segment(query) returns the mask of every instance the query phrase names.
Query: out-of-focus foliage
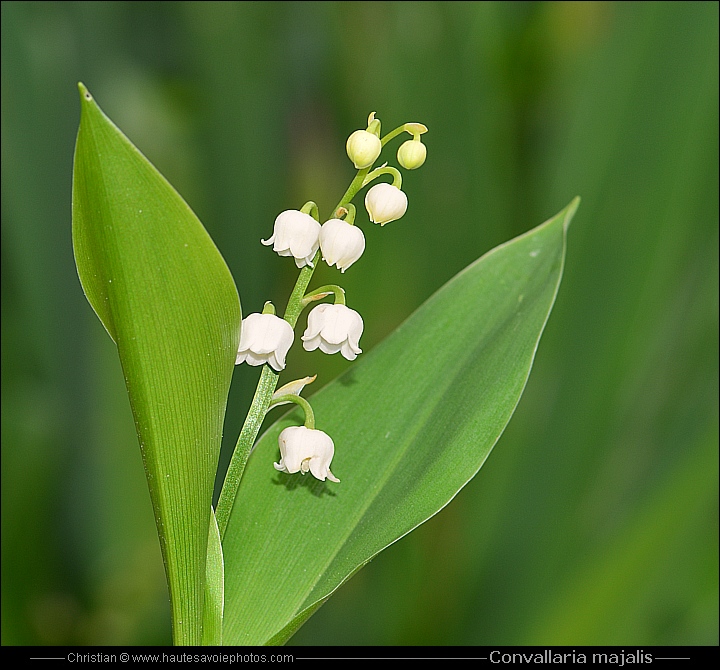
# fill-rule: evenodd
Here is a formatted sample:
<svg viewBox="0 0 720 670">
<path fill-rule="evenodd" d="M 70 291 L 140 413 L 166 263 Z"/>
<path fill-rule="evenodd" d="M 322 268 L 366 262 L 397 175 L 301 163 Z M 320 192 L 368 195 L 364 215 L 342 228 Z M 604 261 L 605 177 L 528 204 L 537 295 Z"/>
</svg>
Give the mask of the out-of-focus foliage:
<svg viewBox="0 0 720 670">
<path fill-rule="evenodd" d="M 366 321 L 362 349 L 369 350 L 439 286 L 483 252 L 553 214 L 577 193 L 584 201 L 571 230 L 564 284 L 516 415 L 483 470 L 444 511 L 364 568 L 309 620 L 289 644 L 718 644 L 717 466 L 718 142 L 718 5 L 714 3 L 521 3 L 377 2 L 199 3 L 4 3 L 2 9 L 2 643 L 168 643 L 169 617 L 159 549 L 133 424 L 115 349 L 85 301 L 74 269 L 70 233 L 72 155 L 79 114 L 76 83 L 84 80 L 112 117 L 183 195 L 209 230 L 235 276 L 246 312 L 258 311 L 267 298 L 283 305 L 297 270 L 259 244 L 279 212 L 313 198 L 325 216 L 355 172 L 344 154 L 344 141 L 375 109 L 387 129 L 409 120 L 427 124 L 428 162 L 403 180 L 410 204 L 406 217 L 381 229 L 358 218 L 367 236 L 367 253 L 342 279 L 348 298 Z M 258 371 L 241 365 L 235 372 L 224 439 L 231 446 L 250 400 Z M 328 383 L 348 362 L 294 348 L 286 379 L 319 373 L 317 384 Z M 322 267 L 313 285 L 338 281 L 337 270 Z"/>
</svg>

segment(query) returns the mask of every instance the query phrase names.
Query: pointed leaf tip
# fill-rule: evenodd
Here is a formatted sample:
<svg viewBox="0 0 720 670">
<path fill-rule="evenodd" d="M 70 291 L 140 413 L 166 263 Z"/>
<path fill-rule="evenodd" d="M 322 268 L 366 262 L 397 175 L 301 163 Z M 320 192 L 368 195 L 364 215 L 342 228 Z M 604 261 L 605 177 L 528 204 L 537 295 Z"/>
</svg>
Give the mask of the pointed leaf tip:
<svg viewBox="0 0 720 670">
<path fill-rule="evenodd" d="M 581 202 L 581 196 L 576 196 L 568 205 L 565 209 L 565 214 L 563 226 L 566 232 Z"/>
<path fill-rule="evenodd" d="M 81 102 L 83 99 L 88 101 L 92 100 L 92 96 L 85 85 L 81 82 L 78 82 L 78 88 L 81 98 Z"/>
</svg>

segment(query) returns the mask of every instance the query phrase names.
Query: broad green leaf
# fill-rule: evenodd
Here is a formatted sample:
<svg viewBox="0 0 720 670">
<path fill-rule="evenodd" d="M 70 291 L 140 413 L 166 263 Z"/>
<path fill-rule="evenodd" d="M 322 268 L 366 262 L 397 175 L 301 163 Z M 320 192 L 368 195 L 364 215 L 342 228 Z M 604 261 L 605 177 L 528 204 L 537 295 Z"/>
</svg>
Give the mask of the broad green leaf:
<svg viewBox="0 0 720 670">
<path fill-rule="evenodd" d="M 241 317 L 238 293 L 226 264 L 199 220 L 173 188 L 98 107 L 88 90 L 80 83 L 82 113 L 75 154 L 73 193 L 73 242 L 78 273 L 87 298 L 118 347 L 150 489 L 171 598 L 174 641 L 179 644 L 201 644 L 208 521 L 226 403 L 239 337 Z"/>
<path fill-rule="evenodd" d="M 217 646 L 222 644 L 222 628 L 224 597 L 224 574 L 223 555 L 219 529 L 214 511 L 211 506 L 211 516 L 209 528 L 206 573 L 204 618 L 203 629 L 203 645 Z"/>
<path fill-rule="evenodd" d="M 556 297 L 564 262 L 566 229 L 580 201 L 576 198 L 567 208 L 537 228 L 489 252 L 450 281 L 377 348 L 363 356 L 344 375 L 312 397 L 317 427 L 332 435 L 336 448 L 332 470 L 342 483 L 323 483 L 309 476 L 279 474 L 272 466 L 279 457 L 276 437 L 284 427 L 301 422 L 299 412 L 292 412 L 277 422 L 260 438 L 246 470 L 223 542 L 225 565 L 225 607 L 223 639 L 226 644 L 283 644 L 338 587 L 378 553 L 442 509 L 479 470 L 507 424 L 525 387 L 540 337 Z"/>
</svg>

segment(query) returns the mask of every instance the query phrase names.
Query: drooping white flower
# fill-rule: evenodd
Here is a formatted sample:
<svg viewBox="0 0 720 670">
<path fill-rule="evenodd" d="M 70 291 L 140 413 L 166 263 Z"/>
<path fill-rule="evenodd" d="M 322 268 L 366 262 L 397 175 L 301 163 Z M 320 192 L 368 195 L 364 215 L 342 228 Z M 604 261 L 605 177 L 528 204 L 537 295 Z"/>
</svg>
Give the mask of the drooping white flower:
<svg viewBox="0 0 720 670">
<path fill-rule="evenodd" d="M 264 314 L 254 313 L 247 316 L 242 322 L 240 343 L 236 359 L 236 365 L 245 362 L 256 367 L 267 363 L 278 372 L 284 369 L 286 355 L 294 340 L 294 331 L 288 322 L 273 314 Z"/>
<path fill-rule="evenodd" d="M 384 225 L 389 222 L 396 220 L 402 217 L 407 210 L 408 202 L 406 194 L 400 189 L 388 183 L 379 183 L 368 190 L 365 199 L 365 205 L 372 222 Z"/>
<path fill-rule="evenodd" d="M 361 316 L 355 311 L 344 305 L 339 304 L 333 305 L 325 303 L 317 306 L 310 313 L 308 317 L 308 325 L 302 337 L 304 350 L 311 351 L 320 348 L 324 353 L 333 354 L 339 351 L 348 360 L 354 360 L 362 351 L 358 346 L 364 325 Z"/>
<path fill-rule="evenodd" d="M 266 246 L 273 244 L 273 250 L 282 256 L 293 256 L 298 269 L 308 265 L 312 268 L 312 260 L 319 247 L 320 224 L 311 216 L 297 210 L 286 210 L 275 219 L 273 234 L 268 240 L 260 240 Z"/>
<path fill-rule="evenodd" d="M 334 482 L 340 482 L 329 469 L 330 464 L 334 455 L 334 444 L 330 436 L 322 431 L 301 426 L 291 426 L 283 430 L 278 437 L 278 442 L 281 456 L 280 463 L 273 463 L 276 470 L 290 474 L 301 472 L 303 475 L 309 471 L 313 476 L 322 481 L 328 479 Z"/>
<path fill-rule="evenodd" d="M 365 248 L 365 238 L 361 230 L 357 227 L 340 219 L 335 218 L 327 221 L 322 225 L 319 240 L 323 259 L 331 266 L 335 265 L 343 272 L 361 256 Z"/>
<path fill-rule="evenodd" d="M 357 130 L 350 135 L 346 144 L 346 149 L 348 156 L 353 163 L 356 169 L 362 169 L 371 166 L 379 156 L 382 149 L 382 145 L 380 139 L 374 134 L 365 130 Z"/>
</svg>

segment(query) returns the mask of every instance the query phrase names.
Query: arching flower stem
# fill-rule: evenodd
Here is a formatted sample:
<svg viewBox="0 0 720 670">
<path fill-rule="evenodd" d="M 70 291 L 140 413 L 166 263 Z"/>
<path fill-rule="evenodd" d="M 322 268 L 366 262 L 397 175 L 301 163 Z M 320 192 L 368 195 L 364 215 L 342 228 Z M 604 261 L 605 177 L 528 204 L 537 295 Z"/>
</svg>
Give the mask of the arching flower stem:
<svg viewBox="0 0 720 670">
<path fill-rule="evenodd" d="M 367 185 L 375 179 L 385 174 L 393 175 L 393 180 L 392 185 L 401 190 L 402 182 L 402 176 L 399 170 L 393 167 L 388 167 L 384 165 L 382 167 L 378 168 L 367 174 L 363 182 L 362 186 Z"/>
<path fill-rule="evenodd" d="M 381 138 L 381 143 L 383 147 L 388 142 L 404 132 L 407 132 L 415 138 L 419 137 L 419 135 L 428 131 L 427 127 L 419 123 L 406 123 L 394 129 Z"/>
<path fill-rule="evenodd" d="M 338 304 L 345 305 L 345 292 L 343 288 L 337 285 L 326 285 L 315 290 L 305 295 L 303 299 L 303 308 L 307 306 L 312 302 L 322 299 L 334 293 L 334 304 Z"/>
<path fill-rule="evenodd" d="M 305 417 L 304 424 L 306 428 L 314 430 L 315 428 L 315 421 L 313 411 L 308 401 L 299 395 L 293 394 L 287 394 L 270 401 L 269 409 L 277 405 L 289 402 L 299 405 L 303 409 Z"/>
<path fill-rule="evenodd" d="M 350 225 L 354 225 L 354 221 L 356 216 L 356 207 L 351 203 L 347 203 L 345 206 L 337 208 L 335 211 L 335 215 L 339 218 L 345 217 L 342 219 Z"/>
<path fill-rule="evenodd" d="M 311 215 L 315 220 L 319 222 L 320 218 L 319 213 L 319 209 L 317 205 L 314 201 L 309 201 L 303 205 L 303 207 L 299 210 L 303 213 Z"/>
</svg>

